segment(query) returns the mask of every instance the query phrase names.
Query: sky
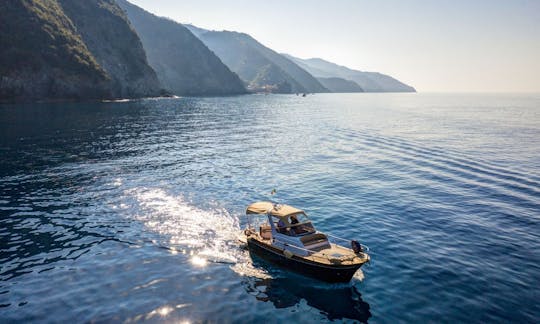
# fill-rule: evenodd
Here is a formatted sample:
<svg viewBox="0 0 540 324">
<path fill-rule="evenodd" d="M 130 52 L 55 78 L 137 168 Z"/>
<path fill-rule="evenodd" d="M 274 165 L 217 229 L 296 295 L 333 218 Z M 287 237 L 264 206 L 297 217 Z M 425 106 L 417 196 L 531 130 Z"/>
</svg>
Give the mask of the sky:
<svg viewBox="0 0 540 324">
<path fill-rule="evenodd" d="M 248 33 L 264 45 L 278 52 L 304 58 L 317 57 L 361 71 L 375 71 L 391 75 L 423 92 L 540 92 L 540 0 L 339 0 L 327 1 L 305 0 L 230 0 L 226 1 L 210 0 L 129 0 L 133 3 L 157 15 L 167 17 L 182 23 L 191 23 L 199 27 L 215 30 L 230 30 Z"/>
</svg>

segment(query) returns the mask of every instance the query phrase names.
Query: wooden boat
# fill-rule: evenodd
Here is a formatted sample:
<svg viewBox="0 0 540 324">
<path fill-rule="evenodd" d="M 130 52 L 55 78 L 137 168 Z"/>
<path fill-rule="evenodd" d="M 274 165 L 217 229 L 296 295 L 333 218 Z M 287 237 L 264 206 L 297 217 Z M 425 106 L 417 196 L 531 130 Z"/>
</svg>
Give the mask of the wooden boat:
<svg viewBox="0 0 540 324">
<path fill-rule="evenodd" d="M 329 282 L 348 282 L 359 268 L 371 259 L 366 252 L 367 248 L 356 241 L 343 239 L 317 231 L 304 211 L 288 205 L 265 202 L 256 202 L 247 207 L 246 214 L 248 218 L 248 224 L 242 235 L 250 252 L 272 262 L 299 273 L 321 280 Z M 262 217 L 252 219 L 253 215 Z"/>
</svg>

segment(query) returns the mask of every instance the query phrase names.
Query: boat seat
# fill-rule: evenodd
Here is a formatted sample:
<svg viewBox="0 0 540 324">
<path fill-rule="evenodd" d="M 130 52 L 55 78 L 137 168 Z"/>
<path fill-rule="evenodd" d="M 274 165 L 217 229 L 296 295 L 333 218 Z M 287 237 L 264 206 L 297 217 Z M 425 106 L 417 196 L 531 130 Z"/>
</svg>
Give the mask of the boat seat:
<svg viewBox="0 0 540 324">
<path fill-rule="evenodd" d="M 301 241 L 306 249 L 313 250 L 320 248 L 326 248 L 330 247 L 330 244 L 326 235 L 319 233 L 314 233 L 316 234 L 307 235 L 301 238 Z"/>
<path fill-rule="evenodd" d="M 260 228 L 260 235 L 263 239 L 267 240 L 269 240 L 273 237 L 272 236 L 271 226 L 268 224 L 264 225 L 261 225 Z"/>
</svg>

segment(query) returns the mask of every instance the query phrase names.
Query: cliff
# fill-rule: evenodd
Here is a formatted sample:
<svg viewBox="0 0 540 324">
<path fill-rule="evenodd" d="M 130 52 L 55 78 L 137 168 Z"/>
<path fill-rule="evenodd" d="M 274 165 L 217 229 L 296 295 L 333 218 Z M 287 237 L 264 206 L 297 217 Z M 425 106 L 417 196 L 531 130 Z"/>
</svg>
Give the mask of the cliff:
<svg viewBox="0 0 540 324">
<path fill-rule="evenodd" d="M 184 26 L 169 19 L 158 17 L 124 0 L 117 0 L 118 4 L 124 9 L 128 17 L 141 39 L 147 54 L 150 65 L 154 68 L 161 83 L 175 94 L 180 95 L 225 95 L 246 93 L 244 85 L 240 78 L 221 62 L 221 60 Z"/>
<path fill-rule="evenodd" d="M 0 97 L 0 101 L 72 100 L 105 99 L 126 97 L 130 98 L 159 95 L 161 88 L 153 70 L 148 66 L 140 41 L 121 10 L 113 0 L 11 0 L 0 2 Z"/>
<path fill-rule="evenodd" d="M 108 97 L 112 95 L 108 88 L 110 79 L 104 69 L 99 65 L 82 40 L 71 20 L 66 16 L 56 0 L 10 0 L 0 2 L 0 101 L 24 101 L 70 99 L 91 99 Z"/>
<path fill-rule="evenodd" d="M 161 86 L 153 69 L 149 66 L 143 46 L 137 34 L 130 24 L 123 10 L 118 6 L 114 0 L 59 0 L 65 12 L 75 25 L 83 40 L 100 65 L 111 78 L 111 90 L 115 98 L 126 98 L 156 96 L 160 94 Z"/>
</svg>

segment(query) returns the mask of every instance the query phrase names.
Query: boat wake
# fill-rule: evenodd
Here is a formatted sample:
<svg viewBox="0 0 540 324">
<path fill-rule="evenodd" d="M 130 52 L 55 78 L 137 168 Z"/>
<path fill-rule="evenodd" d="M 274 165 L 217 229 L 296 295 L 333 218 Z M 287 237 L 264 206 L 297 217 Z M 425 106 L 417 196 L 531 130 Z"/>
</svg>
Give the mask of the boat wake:
<svg viewBox="0 0 540 324">
<path fill-rule="evenodd" d="M 229 213 L 226 209 L 217 207 L 208 209 L 202 209 L 189 202 L 181 195 L 173 195 L 160 188 L 153 188 L 139 187 L 124 191 L 125 202 L 122 206 L 130 211 L 130 216 L 145 227 L 141 231 L 141 236 L 144 241 L 168 250 L 172 253 L 185 255 L 190 261 L 193 266 L 201 267 L 211 263 L 230 264 L 230 268 L 239 275 L 259 279 L 267 279 L 283 277 L 288 277 L 288 274 L 272 267 L 270 271 L 265 267 L 254 264 L 247 250 L 239 241 L 237 236 L 240 232 L 239 218 Z M 353 282 L 361 282 L 363 278 L 363 272 L 359 269 L 353 278 Z"/>
<path fill-rule="evenodd" d="M 175 196 L 168 193 L 164 190 L 159 188 L 135 188 L 124 191 L 125 195 L 128 199 L 126 208 L 135 211 L 132 217 L 145 226 L 145 231 L 150 233 L 148 238 L 154 244 L 169 250 L 174 254 L 182 254 L 188 256 L 192 264 L 196 266 L 203 266 L 209 263 L 221 263 L 230 264 L 233 271 L 240 275 L 261 278 L 266 278 L 270 277 L 265 271 L 254 266 L 247 251 L 241 247 L 238 241 L 239 226 L 238 217 L 232 215 L 226 210 L 222 208 L 215 208 L 207 210 L 191 205 L 182 195 Z"/>
</svg>

